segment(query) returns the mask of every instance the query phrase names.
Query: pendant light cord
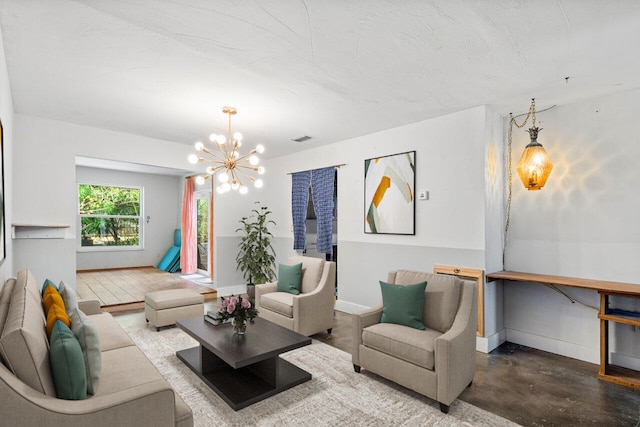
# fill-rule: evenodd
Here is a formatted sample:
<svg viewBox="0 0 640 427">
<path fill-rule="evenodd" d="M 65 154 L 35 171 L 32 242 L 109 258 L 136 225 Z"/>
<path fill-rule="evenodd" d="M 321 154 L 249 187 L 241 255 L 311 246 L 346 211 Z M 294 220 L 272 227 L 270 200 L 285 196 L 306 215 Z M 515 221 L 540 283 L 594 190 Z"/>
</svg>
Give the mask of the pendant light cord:
<svg viewBox="0 0 640 427">
<path fill-rule="evenodd" d="M 504 235 L 502 260 L 503 270 L 505 270 L 506 252 L 510 222 L 511 207 L 512 201 L 512 133 L 514 124 L 518 128 L 523 128 L 526 124 L 529 118 L 533 115 L 533 122 L 535 127 L 536 116 L 535 109 L 535 99 L 534 98 L 523 122 L 519 124 L 511 112 L 510 114 L 508 138 L 508 154 L 507 163 L 508 169 L 507 173 L 508 181 L 508 189 L 506 209 L 505 230 Z"/>
<path fill-rule="evenodd" d="M 510 223 L 512 196 L 512 133 L 514 124 L 518 128 L 523 128 L 531 116 L 533 119 L 533 126 L 535 126 L 536 121 L 535 98 L 532 98 L 532 102 L 524 120 L 520 123 L 516 122 L 516 117 L 520 117 L 526 114 L 524 113 L 514 117 L 511 112 L 509 115 L 509 129 L 508 136 L 507 165 L 508 169 L 507 174 L 507 179 L 508 183 L 505 225 L 502 260 L 503 270 L 506 270 L 506 251 L 508 239 L 508 234 Z M 545 112 L 557 106 L 553 105 L 537 112 Z"/>
</svg>

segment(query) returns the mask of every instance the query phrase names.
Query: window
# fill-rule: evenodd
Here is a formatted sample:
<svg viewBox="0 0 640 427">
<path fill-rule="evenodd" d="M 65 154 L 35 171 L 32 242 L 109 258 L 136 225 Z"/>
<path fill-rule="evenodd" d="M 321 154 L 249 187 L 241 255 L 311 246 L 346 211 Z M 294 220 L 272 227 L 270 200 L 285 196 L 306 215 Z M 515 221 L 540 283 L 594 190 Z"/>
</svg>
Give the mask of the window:
<svg viewBox="0 0 640 427">
<path fill-rule="evenodd" d="M 94 248 L 99 250 L 118 249 L 141 249 L 141 226 L 142 222 L 141 203 L 142 189 L 134 187 L 121 187 L 86 184 L 78 184 L 79 217 L 81 236 L 80 247 L 87 250 Z"/>
</svg>

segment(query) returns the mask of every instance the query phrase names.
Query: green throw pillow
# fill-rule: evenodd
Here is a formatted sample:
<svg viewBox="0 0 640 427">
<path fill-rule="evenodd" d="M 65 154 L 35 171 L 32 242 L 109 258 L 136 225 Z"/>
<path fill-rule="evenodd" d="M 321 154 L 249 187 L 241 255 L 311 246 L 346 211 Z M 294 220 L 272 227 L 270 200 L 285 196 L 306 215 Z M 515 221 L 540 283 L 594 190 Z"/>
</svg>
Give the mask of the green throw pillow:
<svg viewBox="0 0 640 427">
<path fill-rule="evenodd" d="M 405 325 L 417 329 L 424 330 L 425 326 L 422 322 L 424 303 L 424 294 L 427 283 L 423 282 L 417 284 L 407 285 L 396 285 L 380 281 L 383 303 L 383 312 L 381 320 L 382 323 L 391 323 Z"/>
<path fill-rule="evenodd" d="M 296 295 L 300 295 L 300 290 L 302 274 L 302 263 L 300 263 L 292 266 L 280 264 L 279 269 L 277 287 L 277 292 L 287 292 Z"/>
<path fill-rule="evenodd" d="M 82 400 L 86 399 L 87 393 L 86 370 L 81 346 L 71 330 L 66 325 L 60 321 L 56 321 L 51 334 L 49 355 L 49 359 L 56 392 L 58 398 L 69 400 Z"/>
</svg>

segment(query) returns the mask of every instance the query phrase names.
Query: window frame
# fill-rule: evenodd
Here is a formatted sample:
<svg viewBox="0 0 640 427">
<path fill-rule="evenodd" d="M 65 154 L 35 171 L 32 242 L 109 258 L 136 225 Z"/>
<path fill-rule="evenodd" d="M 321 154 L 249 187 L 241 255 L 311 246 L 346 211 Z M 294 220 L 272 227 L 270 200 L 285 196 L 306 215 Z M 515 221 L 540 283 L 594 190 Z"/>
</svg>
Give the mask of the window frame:
<svg viewBox="0 0 640 427">
<path fill-rule="evenodd" d="M 79 235 L 76 240 L 76 244 L 77 252 L 101 252 L 138 251 L 144 250 L 144 187 L 137 185 L 107 184 L 94 182 L 82 181 L 76 182 L 76 215 L 77 217 L 76 224 Z M 139 216 L 127 215 L 98 215 L 80 214 L 80 185 L 88 185 L 93 186 L 135 189 L 139 191 Z M 82 217 L 97 218 L 114 218 L 137 219 L 139 223 L 138 232 L 138 245 L 134 246 L 109 246 L 105 245 L 89 246 L 82 246 Z"/>
</svg>

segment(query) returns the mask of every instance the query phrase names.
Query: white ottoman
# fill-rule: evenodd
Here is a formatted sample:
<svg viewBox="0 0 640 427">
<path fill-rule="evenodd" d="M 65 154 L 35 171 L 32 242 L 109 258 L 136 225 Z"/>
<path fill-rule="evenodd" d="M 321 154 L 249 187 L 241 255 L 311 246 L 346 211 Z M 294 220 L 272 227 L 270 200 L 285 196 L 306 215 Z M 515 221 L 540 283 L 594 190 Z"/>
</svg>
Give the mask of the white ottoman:
<svg viewBox="0 0 640 427">
<path fill-rule="evenodd" d="M 145 316 L 147 321 L 158 330 L 161 326 L 175 325 L 176 320 L 200 316 L 204 316 L 204 297 L 199 293 L 190 289 L 172 289 L 152 292 L 145 294 Z"/>
</svg>

